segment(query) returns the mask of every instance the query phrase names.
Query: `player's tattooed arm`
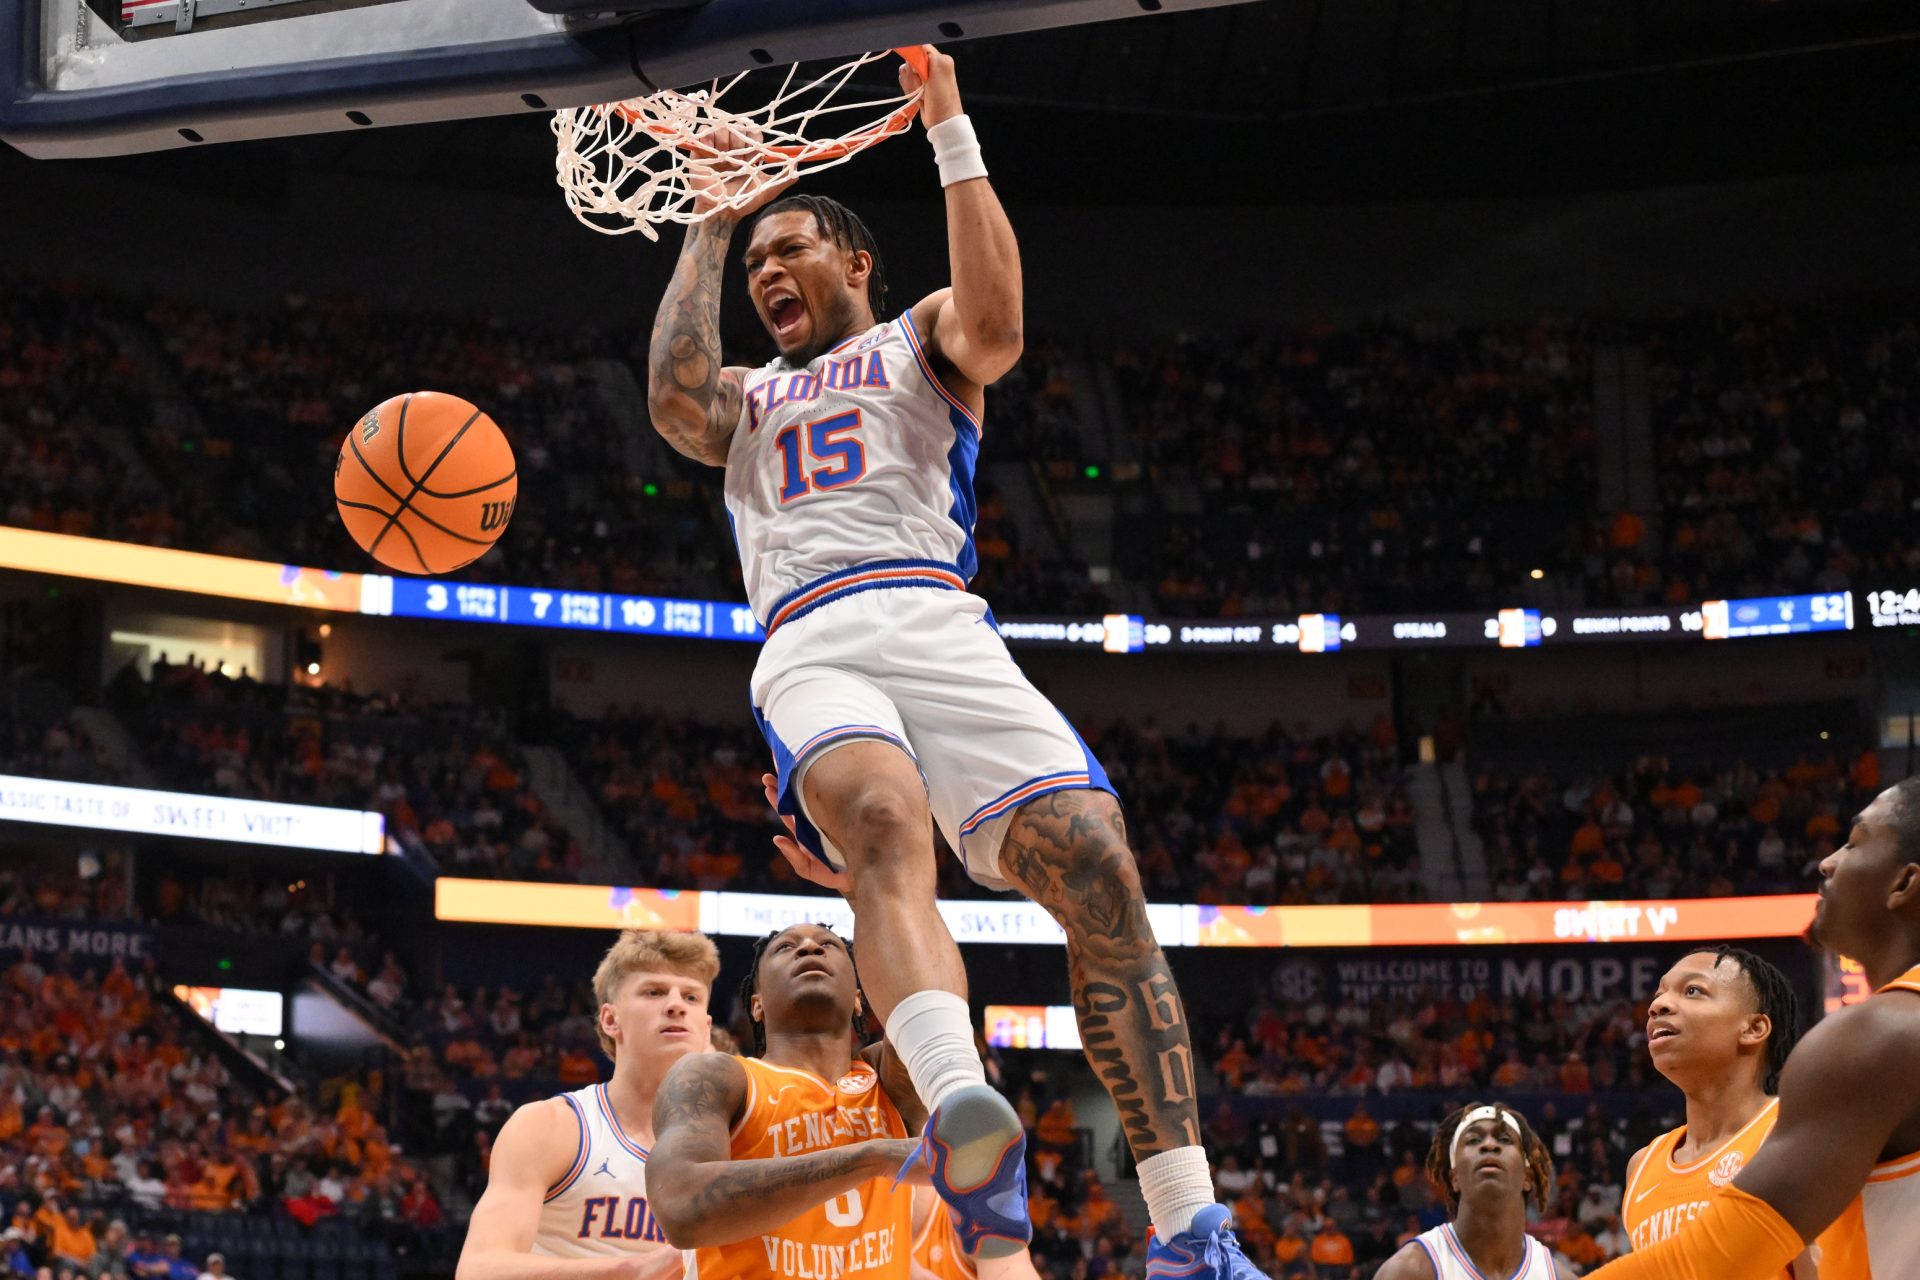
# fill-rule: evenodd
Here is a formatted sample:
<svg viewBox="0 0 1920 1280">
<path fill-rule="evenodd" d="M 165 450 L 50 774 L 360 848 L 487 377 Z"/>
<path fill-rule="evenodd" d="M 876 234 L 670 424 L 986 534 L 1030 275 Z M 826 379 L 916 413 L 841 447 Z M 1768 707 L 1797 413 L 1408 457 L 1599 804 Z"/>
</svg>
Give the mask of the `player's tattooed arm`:
<svg viewBox="0 0 1920 1280">
<path fill-rule="evenodd" d="M 799 1215 L 874 1178 L 893 1174 L 919 1146 L 916 1140 L 876 1140 L 845 1147 L 765 1159 L 731 1160 L 731 1130 L 746 1107 L 748 1080 L 738 1060 L 718 1054 L 696 1054 L 680 1060 L 663 1083 L 654 1106 L 655 1143 L 649 1158 L 649 1200 L 653 1211 L 674 1247 L 691 1248 L 718 1246 L 776 1230 Z"/>
<path fill-rule="evenodd" d="M 1067 934 L 1071 990 L 1086 1055 L 1114 1101 L 1136 1159 L 1201 1142 L 1189 1030 L 1170 968 L 1148 922 L 1141 886 L 1117 800 L 1096 790 L 1070 790 L 1039 797 L 1019 809 L 1004 841 L 1001 871 L 1055 918 Z"/>
<path fill-rule="evenodd" d="M 899 1112 L 909 1133 L 921 1133 L 928 1118 L 927 1108 L 920 1098 L 907 1069 L 889 1043 L 883 1039 L 863 1049 L 861 1056 L 876 1072 L 886 1093 Z"/>
<path fill-rule="evenodd" d="M 724 260 L 734 225 L 731 220 L 716 216 L 689 227 L 676 268 L 656 315 L 649 347 L 648 406 L 655 429 L 680 453 L 710 465 L 725 466 L 729 440 L 741 413 L 744 369 L 723 366 L 719 333 L 720 294 L 724 273 Z"/>
</svg>

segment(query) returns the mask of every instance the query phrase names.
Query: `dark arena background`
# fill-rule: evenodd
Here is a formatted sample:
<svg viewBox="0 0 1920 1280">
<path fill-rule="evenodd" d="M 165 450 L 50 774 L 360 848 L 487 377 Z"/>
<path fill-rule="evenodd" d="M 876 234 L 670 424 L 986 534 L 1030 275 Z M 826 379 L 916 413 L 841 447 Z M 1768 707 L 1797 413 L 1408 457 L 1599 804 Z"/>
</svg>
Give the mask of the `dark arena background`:
<svg viewBox="0 0 1920 1280">
<path fill-rule="evenodd" d="M 1863 977 L 1803 941 L 1822 862 L 1877 791 L 1912 774 L 1920 687 L 1920 11 L 1872 0 L 1284 0 L 1200 8 L 1139 2 L 1128 19 L 975 36 L 972 6 L 902 3 L 950 53 L 1026 268 L 1024 355 L 986 397 L 973 580 L 1020 666 L 1078 727 L 1120 791 L 1156 930 L 1186 997 L 1206 1140 L 1248 1256 L 1275 1279 L 1360 1280 L 1447 1210 L 1423 1168 L 1435 1120 L 1465 1101 L 1499 1098 L 1532 1120 L 1557 1167 L 1529 1228 L 1578 1274 L 1617 1254 L 1627 1157 L 1682 1119 L 1681 1095 L 1651 1068 L 1644 1019 L 1660 975 L 1695 943 L 1740 942 L 1784 969 L 1809 1020 L 1866 994 Z M 675 455 L 648 424 L 647 335 L 679 243 L 590 234 L 555 192 L 550 110 L 503 107 L 181 140 L 203 127 L 155 108 L 170 146 L 61 141 L 118 128 L 15 111 L 0 152 L 0 1208 L 0 1266 L 36 1280 L 408 1280 L 452 1275 L 497 1133 L 515 1105 L 602 1079 L 589 976 L 620 926 L 702 929 L 721 945 L 715 1021 L 752 1043 L 733 993 L 753 939 L 784 923 L 852 917 L 778 858 L 746 683 L 759 650 L 715 471 Z M 942 843 L 940 880 L 990 1074 L 1027 1121 L 1034 1263 L 1048 1280 L 1142 1276 L 1148 1220 L 1114 1109 L 1079 1049 L 1058 928 L 1036 906 L 974 887 Z M 493 550 L 443 579 L 391 574 L 347 536 L 329 486 L 343 437 L 372 405 L 423 388 L 466 397 L 501 425 L 518 458 L 518 509 Z M 936 170 L 916 135 L 806 181 L 868 218 L 899 298 L 948 279 Z M 119 33 L 134 51 L 271 28 L 290 58 L 322 0 L 235 27 L 168 20 Z M 733 266 L 721 326 L 739 364 L 772 357 Z M 6 40 L 74 0 L 2 0 Z"/>
</svg>

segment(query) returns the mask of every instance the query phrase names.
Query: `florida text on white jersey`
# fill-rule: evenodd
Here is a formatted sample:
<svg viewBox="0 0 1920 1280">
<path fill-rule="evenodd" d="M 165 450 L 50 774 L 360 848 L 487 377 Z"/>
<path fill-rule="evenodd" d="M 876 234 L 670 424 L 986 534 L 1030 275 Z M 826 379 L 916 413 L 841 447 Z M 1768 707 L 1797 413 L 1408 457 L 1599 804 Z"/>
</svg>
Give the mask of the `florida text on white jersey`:
<svg viewBox="0 0 1920 1280">
<path fill-rule="evenodd" d="M 854 336 L 800 368 L 780 358 L 745 375 L 743 409 L 729 444 L 724 491 L 749 601 L 768 632 L 828 601 L 880 587 L 928 585 L 961 590 L 975 572 L 973 480 L 981 429 L 975 414 L 938 382 L 909 313 Z"/>
<path fill-rule="evenodd" d="M 533 1250 L 537 1254 L 566 1258 L 603 1257 L 670 1247 L 648 1204 L 646 1193 L 647 1150 L 627 1136 L 616 1119 L 604 1083 L 561 1095 L 579 1125 L 576 1155 L 565 1175 L 546 1191 Z"/>
<path fill-rule="evenodd" d="M 1518 1271 L 1511 1277 L 1488 1277 L 1478 1269 L 1458 1239 L 1451 1223 L 1425 1232 L 1416 1238 L 1416 1242 L 1424 1249 L 1432 1262 L 1437 1280 L 1555 1280 L 1556 1272 L 1551 1254 L 1541 1242 L 1530 1236 L 1525 1237 L 1525 1258 Z"/>
</svg>

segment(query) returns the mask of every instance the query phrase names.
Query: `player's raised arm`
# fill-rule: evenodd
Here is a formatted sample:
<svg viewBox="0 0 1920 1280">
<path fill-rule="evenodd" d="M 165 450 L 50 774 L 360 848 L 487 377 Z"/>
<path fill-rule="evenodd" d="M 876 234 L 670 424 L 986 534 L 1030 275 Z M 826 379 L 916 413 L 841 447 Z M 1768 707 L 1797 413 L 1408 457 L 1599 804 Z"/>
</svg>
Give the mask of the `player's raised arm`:
<svg viewBox="0 0 1920 1280">
<path fill-rule="evenodd" d="M 1018 246 L 1010 223 L 988 179 L 972 126 L 961 104 L 952 57 L 928 48 L 929 69 L 920 114 L 939 162 L 946 206 L 952 289 L 937 292 L 914 307 L 914 321 L 935 354 L 965 378 L 983 387 L 996 381 L 1015 365 L 1023 348 L 1023 288 Z M 900 72 L 902 87 L 909 92 L 921 85 L 919 74 L 907 65 Z"/>
<path fill-rule="evenodd" d="M 1828 1017 L 1796 1047 L 1781 1078 L 1779 1117 L 1769 1137 L 1729 1189 L 1675 1236 L 1609 1264 L 1592 1274 L 1600 1280 L 1767 1280 L 1781 1271 L 1847 1208 L 1866 1180 L 1900 1119 L 1920 1105 L 1920 1075 L 1912 1065 L 1920 1056 L 1911 1018 L 1895 1016 L 1883 1002 L 1871 1001 Z"/>
<path fill-rule="evenodd" d="M 680 1259 L 673 1250 L 662 1247 L 643 1254 L 607 1258 L 563 1259 L 532 1253 L 546 1191 L 565 1177 L 578 1149 L 578 1121 L 563 1101 L 551 1099 L 519 1107 L 502 1129 L 494 1146 L 486 1189 L 473 1211 L 454 1280 L 661 1280 L 680 1271 Z"/>
<path fill-rule="evenodd" d="M 680 453 L 713 466 L 725 465 L 728 442 L 741 411 L 743 370 L 722 366 L 718 324 L 725 255 L 736 220 L 721 213 L 689 228 L 671 281 L 656 314 L 649 348 L 648 407 L 654 428 Z"/>
<path fill-rule="evenodd" d="M 655 1141 L 648 1164 L 651 1209 L 673 1245 L 686 1250 L 718 1246 L 774 1231 L 809 1210 L 876 1177 L 892 1176 L 919 1147 L 918 1139 L 883 1139 L 785 1157 L 730 1160 L 731 1130 L 747 1104 L 748 1074 L 736 1059 L 714 1053 L 687 1056 L 672 1068 L 654 1104 Z"/>
<path fill-rule="evenodd" d="M 719 329 L 719 316 L 726 252 L 739 221 L 754 209 L 781 194 L 787 184 L 775 184 L 743 210 L 717 210 L 689 227 L 674 273 L 656 314 L 649 347 L 648 406 L 654 427 L 680 453 L 710 465 L 725 466 L 728 443 L 741 413 L 743 368 L 723 366 Z M 706 189 L 696 198 L 696 208 L 712 207 L 706 193 L 725 196 L 734 184 L 713 170 L 716 163 L 694 169 L 693 184 Z M 714 145 L 722 150 L 739 145 L 729 126 L 715 132 Z"/>
</svg>

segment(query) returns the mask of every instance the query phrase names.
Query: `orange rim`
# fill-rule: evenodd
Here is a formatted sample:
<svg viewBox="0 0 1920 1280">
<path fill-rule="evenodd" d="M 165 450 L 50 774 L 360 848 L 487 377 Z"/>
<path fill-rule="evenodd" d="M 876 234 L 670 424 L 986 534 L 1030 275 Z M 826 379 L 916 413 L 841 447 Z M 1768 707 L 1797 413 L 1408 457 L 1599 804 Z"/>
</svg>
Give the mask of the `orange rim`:
<svg viewBox="0 0 1920 1280">
<path fill-rule="evenodd" d="M 870 124 L 842 138 L 829 142 L 773 145 L 762 148 L 764 154 L 786 160 L 825 160 L 842 158 L 908 129 L 917 116 L 920 102 L 916 99 L 897 108 L 884 119 Z M 714 159 L 724 154 L 697 142 L 680 138 L 670 127 L 648 121 L 623 103 L 616 103 L 604 108 L 690 155 Z M 910 46 L 891 50 L 925 79 L 928 73 L 927 46 Z"/>
</svg>

